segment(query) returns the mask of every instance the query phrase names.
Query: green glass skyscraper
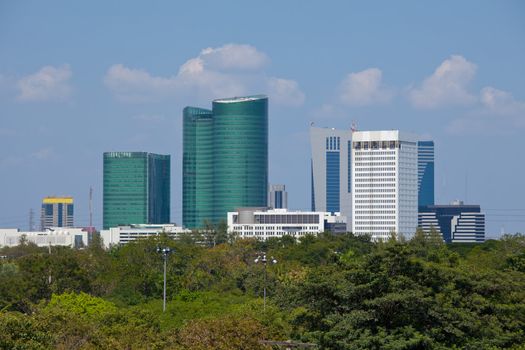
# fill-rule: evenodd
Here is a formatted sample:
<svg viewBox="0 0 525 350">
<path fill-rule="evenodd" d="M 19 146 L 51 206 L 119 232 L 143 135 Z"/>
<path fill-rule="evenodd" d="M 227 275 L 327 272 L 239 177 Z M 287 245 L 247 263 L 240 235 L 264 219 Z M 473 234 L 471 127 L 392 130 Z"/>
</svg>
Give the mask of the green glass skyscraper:
<svg viewBox="0 0 525 350">
<path fill-rule="evenodd" d="M 202 227 L 205 220 L 211 220 L 213 215 L 213 124 L 212 111 L 204 109 L 192 107 L 186 107 L 183 111 L 183 223 L 186 227 L 193 228 Z"/>
<path fill-rule="evenodd" d="M 268 99 L 265 95 L 220 99 L 213 101 L 212 111 L 191 107 L 184 108 L 183 173 L 183 224 L 190 228 L 201 228 L 205 220 L 215 223 L 226 219 L 227 212 L 242 207 L 263 207 L 267 205 L 268 167 Z"/>
<path fill-rule="evenodd" d="M 103 228 L 106 229 L 120 225 L 137 224 L 156 224 L 169 223 L 170 219 L 170 156 L 141 152 L 104 152 L 103 177 Z"/>
</svg>

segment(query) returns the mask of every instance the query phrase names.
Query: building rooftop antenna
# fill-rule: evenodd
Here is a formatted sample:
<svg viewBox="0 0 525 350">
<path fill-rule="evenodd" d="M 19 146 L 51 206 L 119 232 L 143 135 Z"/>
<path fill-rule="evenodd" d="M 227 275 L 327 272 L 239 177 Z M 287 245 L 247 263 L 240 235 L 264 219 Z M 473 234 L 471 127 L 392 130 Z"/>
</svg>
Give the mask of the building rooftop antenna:
<svg viewBox="0 0 525 350">
<path fill-rule="evenodd" d="M 356 122 L 354 120 L 351 125 L 351 132 L 353 132 L 358 131 Z"/>
</svg>

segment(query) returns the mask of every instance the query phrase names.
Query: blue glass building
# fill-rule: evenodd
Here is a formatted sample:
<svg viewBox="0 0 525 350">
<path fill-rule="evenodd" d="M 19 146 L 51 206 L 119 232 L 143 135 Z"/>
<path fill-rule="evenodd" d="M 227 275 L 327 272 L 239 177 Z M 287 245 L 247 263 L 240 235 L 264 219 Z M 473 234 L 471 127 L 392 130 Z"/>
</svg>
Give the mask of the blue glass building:
<svg viewBox="0 0 525 350">
<path fill-rule="evenodd" d="M 332 128 L 326 128 L 310 127 L 310 136 L 312 157 L 311 168 L 311 207 L 313 211 L 338 212 L 347 217 L 347 222 L 350 222 L 351 210 L 351 130 L 339 130 Z"/>
<path fill-rule="evenodd" d="M 432 228 L 442 235 L 444 241 L 448 243 L 471 242 L 482 243 L 485 239 L 485 216 L 481 211 L 479 205 L 464 205 L 461 201 L 450 205 L 431 205 L 419 207 L 418 221 L 418 225 L 424 232 L 429 233 Z"/>
<path fill-rule="evenodd" d="M 420 207 L 435 204 L 434 193 L 434 141 L 418 141 L 418 204 Z"/>
</svg>

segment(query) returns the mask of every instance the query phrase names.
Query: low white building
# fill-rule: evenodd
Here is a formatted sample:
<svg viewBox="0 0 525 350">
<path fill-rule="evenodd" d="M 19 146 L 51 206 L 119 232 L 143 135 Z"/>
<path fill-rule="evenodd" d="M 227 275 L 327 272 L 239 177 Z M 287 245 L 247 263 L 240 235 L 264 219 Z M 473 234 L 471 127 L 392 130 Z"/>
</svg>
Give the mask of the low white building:
<svg viewBox="0 0 525 350">
<path fill-rule="evenodd" d="M 234 212 L 228 212 L 228 232 L 233 233 L 237 233 L 239 238 L 255 238 L 263 240 L 274 237 L 280 237 L 287 235 L 299 238 L 308 234 L 318 234 L 328 230 L 338 233 L 346 232 L 346 217 L 342 216 L 338 213 L 334 214 L 324 212 L 302 211 L 289 211 L 285 209 L 256 208 L 240 208 Z"/>
<path fill-rule="evenodd" d="M 43 231 L 31 231 L 25 232 L 18 229 L 0 229 L 0 247 L 6 246 L 11 247 L 19 245 L 22 238 L 25 237 L 26 240 L 35 244 L 40 247 L 55 246 L 68 246 L 72 248 L 80 248 L 88 245 L 88 234 L 87 230 L 80 228 L 51 227 Z"/>
<path fill-rule="evenodd" d="M 166 233 L 171 237 L 176 239 L 179 234 L 187 233 L 191 233 L 191 230 L 171 224 L 135 224 L 133 225 L 119 226 L 100 231 L 100 233 L 105 249 L 109 248 L 113 245 L 124 244 L 138 239 L 158 236 L 162 233 Z"/>
</svg>

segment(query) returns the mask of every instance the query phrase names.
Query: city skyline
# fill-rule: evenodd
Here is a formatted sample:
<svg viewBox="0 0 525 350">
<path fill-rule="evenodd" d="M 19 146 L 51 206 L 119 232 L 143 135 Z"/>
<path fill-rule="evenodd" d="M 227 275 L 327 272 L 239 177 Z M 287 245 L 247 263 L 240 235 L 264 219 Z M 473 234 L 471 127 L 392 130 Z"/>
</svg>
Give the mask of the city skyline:
<svg viewBox="0 0 525 350">
<path fill-rule="evenodd" d="M 182 223 L 182 106 L 200 105 L 214 98 L 267 92 L 270 99 L 269 183 L 286 183 L 292 209 L 310 209 L 310 163 L 308 125 L 348 129 L 354 120 L 360 130 L 397 129 L 430 136 L 437 144 L 435 155 L 436 203 L 446 204 L 455 199 L 480 205 L 486 213 L 487 237 L 497 237 L 503 226 L 506 232 L 524 231 L 525 215 L 520 200 L 525 194 L 520 174 L 524 171 L 517 141 L 525 126 L 524 64 L 525 58 L 523 4 L 519 2 L 491 3 L 466 2 L 461 4 L 445 2 L 428 7 L 414 2 L 397 5 L 385 3 L 380 10 L 374 5 L 337 3 L 329 7 L 302 5 L 292 28 L 287 21 L 294 4 L 280 4 L 278 12 L 271 4 L 253 4 L 259 17 L 246 19 L 240 6 L 208 3 L 209 11 L 200 12 L 201 6 L 164 4 L 145 9 L 130 4 L 114 26 L 115 15 L 122 12 L 119 6 L 75 5 L 57 1 L 53 7 L 35 2 L 3 4 L 0 19 L 0 120 L 0 171 L 3 181 L 2 190 L 9 204 L 1 204 L 0 226 L 27 228 L 30 207 L 37 213 L 41 198 L 51 193 L 70 193 L 75 199 L 75 225 L 88 226 L 88 198 L 90 185 L 94 188 L 94 225 L 100 229 L 102 222 L 102 153 L 108 151 L 143 151 L 172 155 L 172 221 Z M 233 25 L 220 31 L 207 25 L 187 31 L 191 20 L 187 13 L 198 14 L 203 21 L 212 19 L 212 13 L 220 13 Z M 321 18 L 320 28 L 309 28 L 314 18 Z M 272 18 L 272 29 L 265 25 L 265 18 Z M 93 32 L 90 22 L 98 24 Z"/>
</svg>

